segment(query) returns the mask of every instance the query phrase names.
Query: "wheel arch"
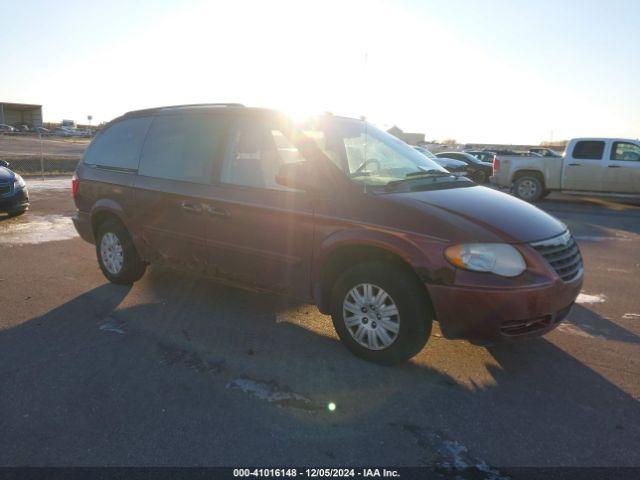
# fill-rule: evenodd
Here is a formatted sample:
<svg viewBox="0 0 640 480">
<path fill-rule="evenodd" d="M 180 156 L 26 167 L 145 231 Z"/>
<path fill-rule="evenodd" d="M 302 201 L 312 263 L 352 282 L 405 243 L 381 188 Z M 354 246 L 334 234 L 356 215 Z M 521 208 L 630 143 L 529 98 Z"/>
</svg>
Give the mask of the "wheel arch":
<svg viewBox="0 0 640 480">
<path fill-rule="evenodd" d="M 380 261 L 391 264 L 403 270 L 417 282 L 423 285 L 424 281 L 412 265 L 412 258 L 424 255 L 416 246 L 406 241 L 383 239 L 379 237 L 366 239 L 358 238 L 347 238 L 333 239 L 324 245 L 314 268 L 313 295 L 319 310 L 327 315 L 331 310 L 331 298 L 333 287 L 340 276 L 348 269 L 355 265 L 366 262 Z M 425 287 L 424 292 L 428 297 L 428 292 Z M 404 245 L 397 243 L 401 241 Z"/>
<path fill-rule="evenodd" d="M 122 207 L 114 201 L 108 200 L 101 200 L 96 203 L 92 209 L 90 219 L 91 217 L 91 225 L 94 238 L 96 238 L 98 229 L 105 221 L 112 219 L 122 224 L 127 229 L 126 225 L 123 219 L 124 215 Z"/>
<path fill-rule="evenodd" d="M 545 179 L 544 174 L 540 171 L 532 169 L 524 169 L 516 171 L 513 175 L 512 182 L 513 185 L 517 180 L 523 177 L 528 176 L 532 176 L 537 178 L 541 183 L 543 189 L 546 189 Z"/>
</svg>

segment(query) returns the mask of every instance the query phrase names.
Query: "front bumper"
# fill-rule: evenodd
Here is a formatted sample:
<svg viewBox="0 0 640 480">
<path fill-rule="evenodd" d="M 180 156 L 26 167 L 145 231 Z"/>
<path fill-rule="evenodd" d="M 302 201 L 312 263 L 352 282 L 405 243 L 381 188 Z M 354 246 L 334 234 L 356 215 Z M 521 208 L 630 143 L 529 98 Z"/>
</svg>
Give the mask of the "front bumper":
<svg viewBox="0 0 640 480">
<path fill-rule="evenodd" d="M 29 206 L 29 200 L 27 188 L 17 190 L 12 189 L 10 193 L 7 195 L 0 197 L 0 213 L 13 213 L 26 210 Z"/>
<path fill-rule="evenodd" d="M 559 278 L 548 284 L 541 286 L 499 289 L 491 288 L 478 288 L 431 284 L 427 286 L 442 333 L 447 338 L 463 338 L 471 340 L 495 340 L 518 337 L 543 335 L 556 327 L 568 314 L 581 289 L 583 275 L 567 283 Z"/>
</svg>

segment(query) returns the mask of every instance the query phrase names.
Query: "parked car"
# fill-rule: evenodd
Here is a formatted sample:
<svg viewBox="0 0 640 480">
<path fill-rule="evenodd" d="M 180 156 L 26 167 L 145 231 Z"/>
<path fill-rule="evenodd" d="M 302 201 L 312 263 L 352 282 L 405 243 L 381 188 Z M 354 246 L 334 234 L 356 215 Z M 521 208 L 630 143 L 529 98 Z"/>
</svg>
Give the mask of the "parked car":
<svg viewBox="0 0 640 480">
<path fill-rule="evenodd" d="M 412 147 L 439 165 L 443 167 L 448 171 L 458 176 L 469 176 L 468 165 L 464 162 L 447 158 L 442 158 L 433 154 L 427 149 L 423 147 L 417 146 Z"/>
<path fill-rule="evenodd" d="M 34 132 L 39 134 L 42 135 L 47 135 L 51 133 L 49 129 L 42 127 L 35 127 L 34 130 Z"/>
<path fill-rule="evenodd" d="M 470 154 L 479 159 L 480 161 L 492 164 L 496 154 L 492 151 L 478 150 L 465 150 L 465 152 Z"/>
<path fill-rule="evenodd" d="M 156 108 L 128 113 L 111 122 L 90 144 L 71 182 L 77 212 L 72 219 L 82 239 L 95 244 L 98 263 L 108 281 L 129 285 L 142 277 L 149 262 L 174 264 L 236 284 L 288 294 L 316 304 L 322 313 L 330 314 L 340 339 L 356 355 L 379 364 L 393 364 L 410 358 L 424 347 L 436 318 L 445 337 L 495 340 L 543 334 L 553 329 L 569 312 L 581 288 L 583 273 L 580 251 L 563 223 L 524 201 L 452 174 L 405 143 L 364 121 L 329 115 L 317 117 L 296 126 L 277 111 L 236 106 L 212 105 Z"/>
<path fill-rule="evenodd" d="M 5 124 L 0 124 L 0 133 L 11 133 L 15 132 L 15 128 L 9 125 Z"/>
<path fill-rule="evenodd" d="M 0 160 L 0 213 L 4 213 L 10 216 L 17 216 L 22 214 L 29 208 L 29 199 L 26 184 L 22 177 L 10 169 L 10 164 L 4 160 Z"/>
<path fill-rule="evenodd" d="M 28 125 L 19 123 L 14 125 L 14 129 L 16 132 L 27 133 L 30 131 L 30 127 Z"/>
<path fill-rule="evenodd" d="M 552 149 L 548 148 L 545 148 L 538 147 L 534 148 L 530 148 L 528 152 L 539 155 L 543 157 L 561 158 L 562 154 Z"/>
<path fill-rule="evenodd" d="M 69 129 L 65 127 L 60 127 L 51 131 L 52 134 L 56 136 L 66 137 L 70 137 L 73 136 L 73 132 Z"/>
<path fill-rule="evenodd" d="M 640 194 L 640 141 L 631 139 L 603 138 L 576 138 L 569 142 L 564 157 L 516 156 L 498 156 L 494 164 L 494 172 L 492 179 L 497 185 L 511 188 L 515 195 L 527 201 L 534 201 L 542 198 L 552 191 L 567 191 L 609 193 Z"/>
<path fill-rule="evenodd" d="M 466 164 L 466 168 L 469 178 L 479 184 L 487 183 L 493 172 L 493 164 L 483 162 L 471 154 L 464 152 L 438 152 L 435 157 L 458 160 Z"/>
</svg>

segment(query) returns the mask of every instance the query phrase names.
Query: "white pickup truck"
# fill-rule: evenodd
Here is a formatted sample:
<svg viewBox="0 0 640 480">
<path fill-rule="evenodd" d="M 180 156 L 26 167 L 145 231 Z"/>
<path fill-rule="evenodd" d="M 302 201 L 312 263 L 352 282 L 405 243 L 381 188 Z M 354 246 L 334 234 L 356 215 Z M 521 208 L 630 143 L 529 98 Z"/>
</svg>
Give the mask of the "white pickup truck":
<svg viewBox="0 0 640 480">
<path fill-rule="evenodd" d="M 493 175 L 490 180 L 498 186 L 507 187 L 517 196 L 527 201 L 534 201 L 544 197 L 552 191 L 565 191 L 611 193 L 640 194 L 640 140 L 609 138 L 577 138 L 570 141 L 562 157 L 542 157 L 538 155 L 527 156 L 497 155 L 494 161 Z"/>
</svg>

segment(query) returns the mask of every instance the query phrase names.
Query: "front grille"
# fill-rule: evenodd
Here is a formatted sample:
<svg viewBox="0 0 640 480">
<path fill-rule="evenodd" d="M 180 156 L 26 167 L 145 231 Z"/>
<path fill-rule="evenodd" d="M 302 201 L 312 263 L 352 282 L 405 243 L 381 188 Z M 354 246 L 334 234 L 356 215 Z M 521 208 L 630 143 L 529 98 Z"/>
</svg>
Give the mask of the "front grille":
<svg viewBox="0 0 640 480">
<path fill-rule="evenodd" d="M 583 264 L 579 248 L 569 232 L 566 232 L 558 237 L 538 242 L 532 243 L 531 246 L 537 250 L 549 263 L 560 277 L 563 281 L 570 281 L 582 274 L 583 268 Z"/>
<path fill-rule="evenodd" d="M 11 190 L 11 184 L 9 183 L 0 183 L 0 197 L 9 194 Z"/>
</svg>

